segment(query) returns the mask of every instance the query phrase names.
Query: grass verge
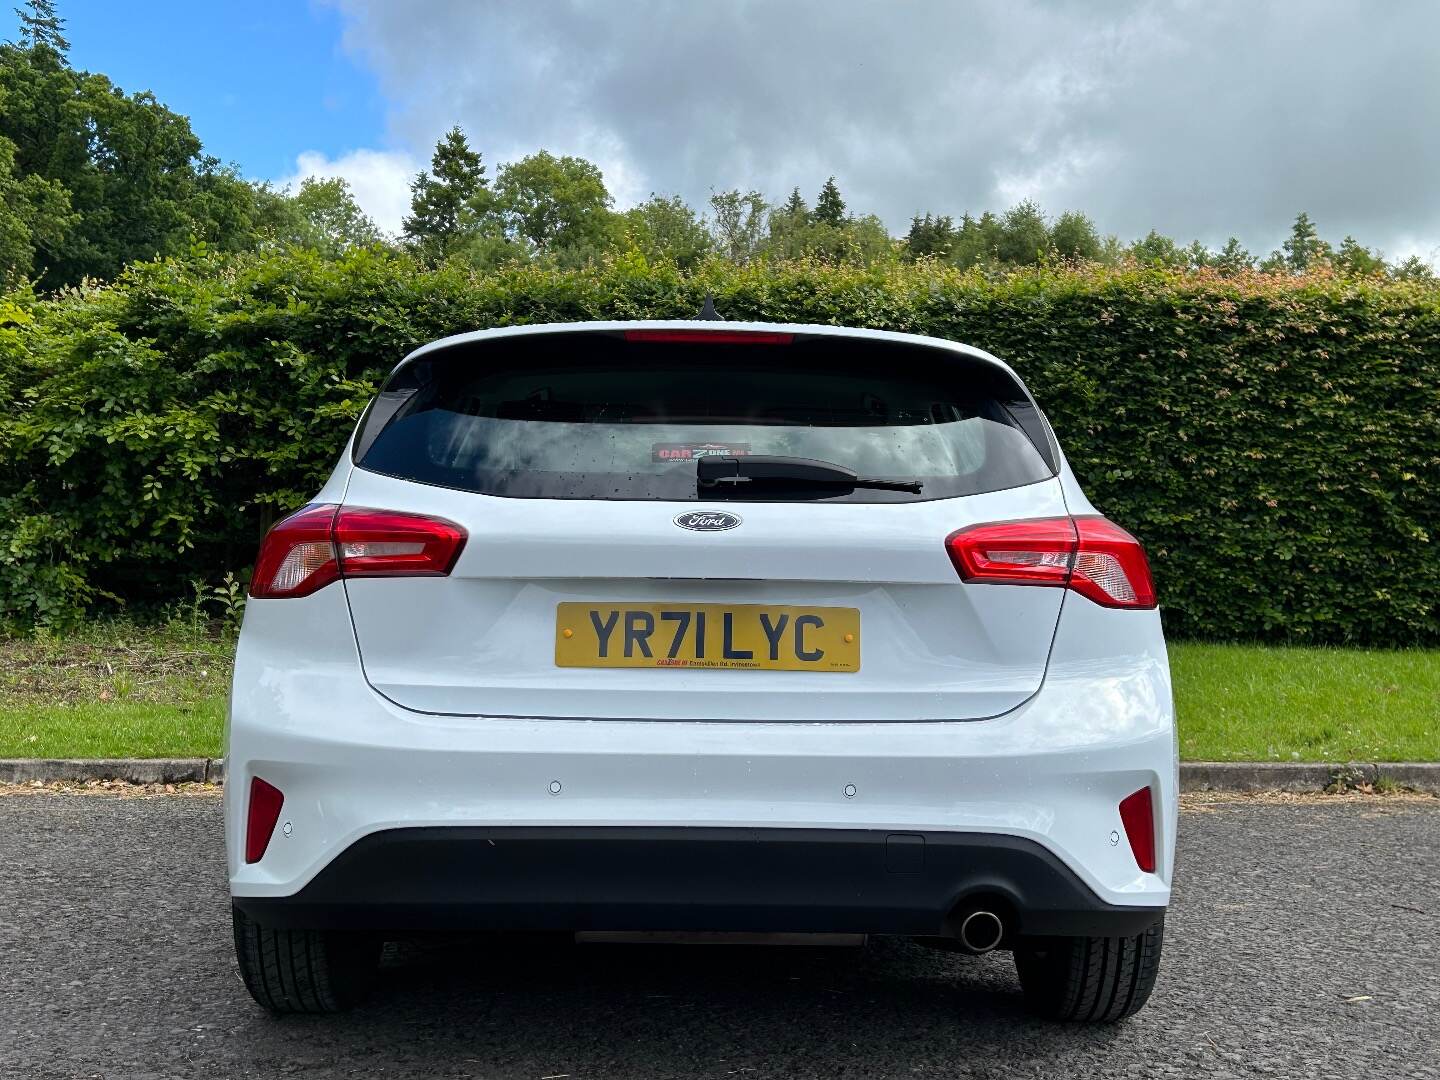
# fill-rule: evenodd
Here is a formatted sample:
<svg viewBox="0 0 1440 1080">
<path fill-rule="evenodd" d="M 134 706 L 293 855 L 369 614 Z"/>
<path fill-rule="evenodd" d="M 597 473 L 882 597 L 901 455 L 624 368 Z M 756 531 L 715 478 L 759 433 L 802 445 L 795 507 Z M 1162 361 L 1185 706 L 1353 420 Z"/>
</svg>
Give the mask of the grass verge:
<svg viewBox="0 0 1440 1080">
<path fill-rule="evenodd" d="M 60 638 L 39 636 L 0 638 L 0 757 L 212 757 L 220 754 L 234 640 L 202 623 L 179 621 L 154 628 L 115 622 L 90 624 Z"/>
<path fill-rule="evenodd" d="M 1182 758 L 1191 760 L 1428 761 L 1440 760 L 1440 650 L 1372 650 L 1187 643 L 1176 643 L 1170 648 Z"/>
<path fill-rule="evenodd" d="M 1440 761 L 1440 650 L 1369 650 L 1176 643 L 1171 648 L 1182 758 L 1190 760 Z M 0 757 L 196 757 L 219 756 L 233 642 L 225 635 L 191 621 L 141 629 L 124 623 L 95 624 L 63 638 L 0 638 Z"/>
</svg>

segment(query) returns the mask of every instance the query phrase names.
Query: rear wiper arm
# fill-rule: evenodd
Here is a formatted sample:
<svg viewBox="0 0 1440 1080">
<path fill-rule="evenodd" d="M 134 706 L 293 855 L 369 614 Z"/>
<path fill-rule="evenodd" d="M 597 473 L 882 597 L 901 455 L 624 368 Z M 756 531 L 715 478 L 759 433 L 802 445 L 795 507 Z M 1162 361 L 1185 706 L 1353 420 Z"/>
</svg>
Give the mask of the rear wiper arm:
<svg viewBox="0 0 1440 1080">
<path fill-rule="evenodd" d="M 782 456 L 748 455 L 743 457 L 723 456 L 702 457 L 697 460 L 697 479 L 700 490 L 721 493 L 736 493 L 753 486 L 773 484 L 801 487 L 865 488 L 920 493 L 923 486 L 921 481 L 861 477 L 845 466 L 816 459 Z"/>
</svg>

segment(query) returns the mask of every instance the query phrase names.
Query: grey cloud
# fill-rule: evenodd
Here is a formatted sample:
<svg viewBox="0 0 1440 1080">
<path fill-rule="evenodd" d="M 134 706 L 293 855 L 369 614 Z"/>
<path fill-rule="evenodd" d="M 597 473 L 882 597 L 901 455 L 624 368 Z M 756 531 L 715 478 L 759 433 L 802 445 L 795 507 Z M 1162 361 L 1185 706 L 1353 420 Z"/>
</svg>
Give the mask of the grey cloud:
<svg viewBox="0 0 1440 1080">
<path fill-rule="evenodd" d="M 1130 238 L 1151 228 L 1217 245 L 1233 232 L 1256 251 L 1275 246 L 1297 210 L 1307 209 L 1332 240 L 1346 233 L 1389 250 L 1440 244 L 1440 62 L 1440 6 L 1426 0 L 1385 2 L 1062 2 L 961 3 L 842 0 L 739 2 L 465 0 L 336 0 L 347 15 L 347 46 L 374 68 L 393 107 L 392 134 L 422 153 L 444 128 L 460 122 L 492 163 L 542 147 L 595 158 L 623 196 L 673 191 L 702 204 L 711 187 L 755 187 L 778 199 L 798 184 L 809 199 L 832 172 L 853 209 L 876 211 L 898 232 L 914 211 L 976 212 L 1032 196 L 1049 211 L 1082 208 L 1105 230 Z"/>
</svg>

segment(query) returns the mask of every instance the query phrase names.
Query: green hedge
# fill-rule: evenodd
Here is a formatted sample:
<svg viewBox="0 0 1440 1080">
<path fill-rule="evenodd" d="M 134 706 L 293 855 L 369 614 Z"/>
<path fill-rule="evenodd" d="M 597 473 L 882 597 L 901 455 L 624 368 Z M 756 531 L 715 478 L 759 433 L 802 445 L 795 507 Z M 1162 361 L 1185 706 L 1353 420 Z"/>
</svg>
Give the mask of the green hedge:
<svg viewBox="0 0 1440 1080">
<path fill-rule="evenodd" d="M 691 277 L 627 260 L 580 273 L 529 268 L 479 277 L 458 270 L 424 271 L 400 256 L 365 251 L 333 263 L 303 252 L 135 265 L 118 283 L 39 300 L 19 294 L 0 301 L 0 390 L 9 402 L 0 423 L 0 620 L 59 621 L 85 611 L 155 605 L 248 564 L 268 522 L 309 498 L 333 464 L 353 421 L 384 372 L 413 345 L 459 330 L 525 322 L 694 315 L 708 291 L 728 318 L 847 324 L 922 333 L 971 342 L 1009 359 L 1036 392 L 1093 502 L 1147 543 L 1170 632 L 1185 636 L 1392 644 L 1439 641 L 1440 291 L 1411 284 L 1251 276 L 1239 278 L 1146 271 L 1037 271 L 996 279 L 922 265 L 871 271 L 800 264 L 744 268 L 714 263 Z"/>
</svg>

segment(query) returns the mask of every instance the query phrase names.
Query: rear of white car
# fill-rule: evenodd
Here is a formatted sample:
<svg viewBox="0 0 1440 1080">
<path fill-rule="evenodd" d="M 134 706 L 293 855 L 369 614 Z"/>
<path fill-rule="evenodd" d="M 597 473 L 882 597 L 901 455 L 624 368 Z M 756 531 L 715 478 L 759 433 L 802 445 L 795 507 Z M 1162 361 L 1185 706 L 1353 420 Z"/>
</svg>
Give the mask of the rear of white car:
<svg viewBox="0 0 1440 1080">
<path fill-rule="evenodd" d="M 1049 1016 L 1109 1021 L 1138 1010 L 1154 981 L 1174 853 L 1176 768 L 1168 667 L 1148 569 L 1139 544 L 1088 505 L 1030 394 L 1006 364 L 981 351 L 930 338 L 825 327 L 670 322 L 536 326 L 463 335 L 418 349 L 393 372 L 321 493 L 265 539 L 238 648 L 227 745 L 227 840 L 240 969 L 257 1001 L 276 1011 L 326 1011 L 355 999 L 384 936 L 441 929 L 900 933 L 967 951 L 1013 949 L 1027 997 Z"/>
</svg>

